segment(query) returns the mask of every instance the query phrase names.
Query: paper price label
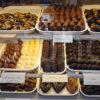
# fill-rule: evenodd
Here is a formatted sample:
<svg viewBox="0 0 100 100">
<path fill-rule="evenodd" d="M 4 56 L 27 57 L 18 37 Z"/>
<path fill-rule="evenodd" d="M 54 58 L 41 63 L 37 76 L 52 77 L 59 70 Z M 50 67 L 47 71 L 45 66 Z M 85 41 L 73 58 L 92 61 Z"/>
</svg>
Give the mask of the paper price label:
<svg viewBox="0 0 100 100">
<path fill-rule="evenodd" d="M 84 85 L 100 85 L 100 73 L 83 73 L 84 83 Z"/>
<path fill-rule="evenodd" d="M 53 42 L 60 43 L 58 42 L 67 43 L 72 43 L 73 41 L 73 35 L 53 35 Z"/>
<path fill-rule="evenodd" d="M 13 72 L 4 72 L 1 74 L 0 83 L 25 83 L 25 73 L 21 73 Z"/>
<path fill-rule="evenodd" d="M 51 19 L 51 18 L 50 14 L 44 13 L 42 16 L 42 21 L 50 21 Z"/>
<path fill-rule="evenodd" d="M 68 76 L 66 75 L 53 75 L 43 74 L 43 77 L 42 82 L 68 82 Z"/>
</svg>

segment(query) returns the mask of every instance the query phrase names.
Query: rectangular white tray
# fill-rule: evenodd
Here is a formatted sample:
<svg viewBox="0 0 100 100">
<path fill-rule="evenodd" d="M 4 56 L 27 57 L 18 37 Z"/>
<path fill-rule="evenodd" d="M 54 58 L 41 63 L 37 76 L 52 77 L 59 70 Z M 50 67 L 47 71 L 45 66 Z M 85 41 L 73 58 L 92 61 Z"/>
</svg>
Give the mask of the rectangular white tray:
<svg viewBox="0 0 100 100">
<path fill-rule="evenodd" d="M 37 82 L 37 90 L 40 95 L 45 96 L 74 96 L 78 94 L 79 92 L 80 86 L 78 85 L 78 89 L 74 94 L 69 93 L 67 89 L 66 90 L 66 86 L 60 93 L 56 93 L 52 87 L 51 88 L 47 93 L 45 93 L 41 90 L 39 86 L 40 86 L 40 79 L 38 79 Z M 79 80 L 78 79 L 78 83 L 79 84 Z"/>
<path fill-rule="evenodd" d="M 2 10 L 0 10 L 0 14 L 2 14 L 2 13 L 15 13 L 15 12 L 21 12 L 21 13 L 29 13 L 29 12 L 33 14 L 36 14 L 38 16 L 37 22 L 39 21 L 42 10 L 42 6 L 39 5 L 38 7 L 37 5 L 35 6 L 35 5 L 34 6 L 9 6 L 9 7 L 5 7 L 5 8 L 3 8 Z M 0 30 L 0 32 L 2 35 L 4 32 L 5 34 L 18 34 L 19 33 L 21 34 L 21 33 L 31 33 L 35 31 L 36 24 L 35 27 L 33 29 L 29 29 L 29 30 Z M 37 23 L 36 23 L 37 24 Z"/>
<path fill-rule="evenodd" d="M 100 70 L 87 70 L 83 69 L 83 70 L 80 69 L 76 70 L 78 69 L 74 69 L 70 68 L 70 67 L 67 63 L 67 56 L 65 51 L 66 61 L 66 68 L 69 70 L 73 72 L 100 72 Z M 66 48 L 65 46 L 65 50 L 66 52 Z"/>
<path fill-rule="evenodd" d="M 66 55 L 65 54 L 66 52 L 65 52 L 65 44 L 63 44 L 64 45 L 64 70 L 62 72 L 44 72 L 40 62 L 39 71 L 43 73 L 51 73 L 51 74 L 54 74 L 55 73 L 55 74 L 61 74 L 67 71 L 67 68 L 66 68 Z M 54 46 L 54 43 L 51 44 Z M 43 45 L 42 46 L 43 47 Z M 42 54 L 41 55 L 42 55 Z M 41 62 L 41 61 L 40 61 Z"/>
<path fill-rule="evenodd" d="M 42 47 L 43 41 L 41 39 L 41 44 L 38 51 L 39 56 L 38 57 L 36 66 L 34 66 L 31 68 L 18 68 L 18 66 L 15 67 L 17 68 L 0 68 L 1 71 L 24 71 L 22 72 L 26 71 L 30 71 L 35 70 L 38 66 L 39 68 L 40 62 L 40 60 L 42 52 Z M 24 40 L 23 39 L 23 41 L 24 41 Z"/>
<path fill-rule="evenodd" d="M 84 20 L 86 24 L 86 29 L 92 34 L 97 34 L 97 36 L 100 32 L 95 32 L 91 30 L 88 24 L 84 13 L 86 9 L 89 10 L 95 8 L 96 9 L 100 9 L 100 5 L 99 4 L 97 5 L 86 5 L 82 6 L 82 11 Z"/>
<path fill-rule="evenodd" d="M 35 92 L 37 88 L 36 89 L 37 83 L 37 78 L 36 80 L 36 84 L 35 88 L 31 91 L 28 92 L 24 91 L 1 91 L 1 90 L 0 88 L 0 93 L 7 94 L 5 93 L 9 94 L 13 94 L 11 93 L 16 94 L 30 94 Z"/>
<path fill-rule="evenodd" d="M 46 31 L 40 30 L 39 25 L 39 20 L 36 26 L 36 28 L 41 34 L 45 35 L 49 34 L 47 35 L 60 35 L 58 34 L 67 35 L 72 35 L 81 34 L 85 33 L 86 29 L 86 24 L 84 20 L 85 28 L 83 31 Z M 49 6 L 44 6 L 44 8 L 43 8 L 41 16 L 42 16 L 43 12 L 43 10 L 47 8 Z"/>
<path fill-rule="evenodd" d="M 83 96 L 88 97 L 99 97 L 100 99 L 100 95 L 88 95 L 83 92 L 81 88 L 81 82 L 80 85 L 80 92 Z"/>
</svg>

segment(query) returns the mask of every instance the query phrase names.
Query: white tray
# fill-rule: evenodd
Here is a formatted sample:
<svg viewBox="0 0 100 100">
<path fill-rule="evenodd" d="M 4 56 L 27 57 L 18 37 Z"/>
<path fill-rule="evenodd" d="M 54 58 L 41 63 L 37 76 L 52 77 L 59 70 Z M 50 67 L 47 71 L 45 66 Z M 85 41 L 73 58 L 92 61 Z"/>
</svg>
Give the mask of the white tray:
<svg viewBox="0 0 100 100">
<path fill-rule="evenodd" d="M 79 34 L 83 34 L 86 30 L 86 24 L 84 20 L 85 28 L 85 29 L 81 31 L 46 31 L 40 30 L 39 25 L 39 20 L 36 26 L 36 28 L 41 34 L 46 35 L 61 35 L 59 34 L 66 35 L 70 35 Z M 44 6 L 44 8 L 43 8 L 41 16 L 42 16 L 43 12 L 43 10 L 47 8 L 49 6 Z"/>
<path fill-rule="evenodd" d="M 88 73 L 91 72 L 100 73 L 100 70 L 79 70 L 71 69 L 67 64 L 66 66 L 70 71 L 75 72 L 84 72 L 82 73 L 86 72 Z"/>
<path fill-rule="evenodd" d="M 35 86 L 34 90 L 28 92 L 22 91 L 23 92 L 19 91 L 21 92 L 17 91 L 12 92 L 14 91 L 1 91 L 0 89 L 0 93 L 7 94 L 5 93 L 9 94 L 13 94 L 11 93 L 16 94 L 30 94 L 35 92 L 36 91 L 36 87 Z"/>
<path fill-rule="evenodd" d="M 84 13 L 87 8 L 89 10 L 95 8 L 96 9 L 100 9 L 100 5 L 85 5 L 83 6 L 82 7 L 82 11 L 84 20 L 86 24 L 86 29 L 92 34 L 97 34 L 98 36 L 98 33 L 100 33 L 100 32 L 99 32 L 95 32 L 91 30 L 88 24 Z"/>
<path fill-rule="evenodd" d="M 5 13 L 13 13 L 17 12 L 26 13 L 31 12 L 29 13 L 35 14 L 39 17 L 38 18 L 37 22 L 39 21 L 42 9 L 42 7 L 40 6 L 36 6 L 38 5 L 34 6 L 36 5 L 32 6 L 13 6 L 5 7 L 4 9 L 0 10 L 0 14 Z M 3 34 L 3 33 L 8 34 L 12 34 L 25 33 L 31 33 L 35 31 L 35 29 L 36 25 L 33 29 L 28 29 L 30 30 L 26 29 L 28 30 L 0 30 L 0 33 Z M 36 23 L 36 24 L 37 24 L 38 23 Z"/>
<path fill-rule="evenodd" d="M 57 74 L 61 74 L 67 71 L 66 64 L 66 57 L 65 52 L 66 54 L 65 48 L 65 44 L 63 44 L 64 46 L 64 70 L 61 72 L 44 72 L 42 67 L 40 63 L 39 70 L 41 73 L 46 73 Z M 52 45 L 54 46 L 54 42 Z M 43 45 L 42 46 L 43 48 Z M 42 54 L 41 53 L 41 55 L 42 55 Z M 40 60 L 40 62 L 41 62 L 41 61 Z"/>
<path fill-rule="evenodd" d="M 25 92 L 27 91 L 1 91 L 1 90 L 0 88 L 0 93 L 2 93 L 6 94 L 6 93 L 10 94 L 14 93 L 12 94 L 30 94 L 35 92 L 37 88 L 36 87 L 35 85 L 35 88 L 31 91 Z M 36 80 L 36 84 L 37 86 L 37 78 Z"/>
<path fill-rule="evenodd" d="M 81 88 L 81 84 L 80 86 L 80 90 L 81 94 L 85 96 L 86 97 L 99 97 L 100 99 L 100 95 L 88 95 L 83 92 Z"/>
<path fill-rule="evenodd" d="M 56 93 L 54 89 L 51 87 L 51 89 L 46 93 L 45 93 L 41 90 L 39 86 L 40 86 L 40 79 L 38 79 L 37 82 L 37 90 L 40 95 L 47 96 L 74 96 L 78 94 L 79 92 L 80 86 L 78 86 L 78 90 L 73 94 L 69 93 L 66 87 L 59 93 Z M 79 84 L 79 81 L 78 82 Z"/>
<path fill-rule="evenodd" d="M 40 52 L 38 54 L 40 55 L 38 57 L 36 66 L 34 66 L 31 68 L 24 68 L 22 69 L 23 68 L 18 68 L 17 66 L 14 68 L 0 68 L 0 70 L 5 71 L 30 71 L 35 70 L 38 66 L 39 68 L 40 62 L 40 60 L 42 52 L 42 47 L 43 41 L 41 39 L 41 44 L 39 48 L 41 49 L 37 50 Z M 23 41 L 24 41 L 24 40 L 23 39 Z"/>
<path fill-rule="evenodd" d="M 82 69 L 84 70 L 80 69 L 74 69 L 70 68 L 70 67 L 67 63 L 67 56 L 65 51 L 66 61 L 66 68 L 71 71 L 74 72 L 84 72 L 82 73 L 87 72 L 96 72 L 96 73 L 100 72 L 100 70 L 88 70 Z M 65 46 L 65 50 L 66 52 L 66 48 Z"/>
</svg>

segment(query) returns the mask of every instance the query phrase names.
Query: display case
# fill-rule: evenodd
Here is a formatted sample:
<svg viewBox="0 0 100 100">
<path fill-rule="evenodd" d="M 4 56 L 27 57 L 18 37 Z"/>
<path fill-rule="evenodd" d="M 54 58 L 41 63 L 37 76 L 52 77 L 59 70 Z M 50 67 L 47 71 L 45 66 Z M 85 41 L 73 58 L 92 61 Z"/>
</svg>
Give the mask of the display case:
<svg viewBox="0 0 100 100">
<path fill-rule="evenodd" d="M 98 0 L 93 1 L 91 0 L 32 0 L 14 0 L 13 2 L 10 0 L 1 0 L 0 3 L 1 7 L 0 8 L 0 100 L 2 98 L 5 100 L 15 100 L 19 99 L 24 100 L 47 100 L 51 99 L 53 100 L 58 99 L 62 100 L 73 99 L 87 100 L 92 99 L 98 100 L 100 96 L 100 78 L 99 80 L 100 74 L 100 6 L 100 1 Z"/>
</svg>

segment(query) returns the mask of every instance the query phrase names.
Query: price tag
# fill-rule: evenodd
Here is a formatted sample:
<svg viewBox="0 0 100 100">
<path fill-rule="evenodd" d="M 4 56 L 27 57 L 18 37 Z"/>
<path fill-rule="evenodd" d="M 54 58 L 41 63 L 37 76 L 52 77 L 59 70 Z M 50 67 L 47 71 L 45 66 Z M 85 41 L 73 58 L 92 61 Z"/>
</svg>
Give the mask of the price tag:
<svg viewBox="0 0 100 100">
<path fill-rule="evenodd" d="M 1 74 L 0 83 L 25 83 L 25 73 L 20 72 L 22 73 L 12 72 L 4 72 Z"/>
<path fill-rule="evenodd" d="M 72 43 L 73 41 L 73 35 L 53 35 L 53 42 L 60 43 L 58 42 L 67 43 Z"/>
<path fill-rule="evenodd" d="M 70 5 L 75 5 L 76 7 L 77 3 L 77 0 L 70 0 Z"/>
<path fill-rule="evenodd" d="M 43 74 L 43 77 L 42 82 L 68 82 L 68 76 L 66 75 L 53 75 Z"/>
<path fill-rule="evenodd" d="M 4 100 L 31 100 L 33 99 L 27 98 L 7 98 Z"/>
<path fill-rule="evenodd" d="M 50 14 L 46 13 L 45 12 L 42 16 L 42 21 L 44 22 L 45 21 L 49 22 L 52 18 L 51 18 Z"/>
<path fill-rule="evenodd" d="M 100 85 L 100 73 L 83 73 L 84 83 L 84 85 Z"/>
</svg>

